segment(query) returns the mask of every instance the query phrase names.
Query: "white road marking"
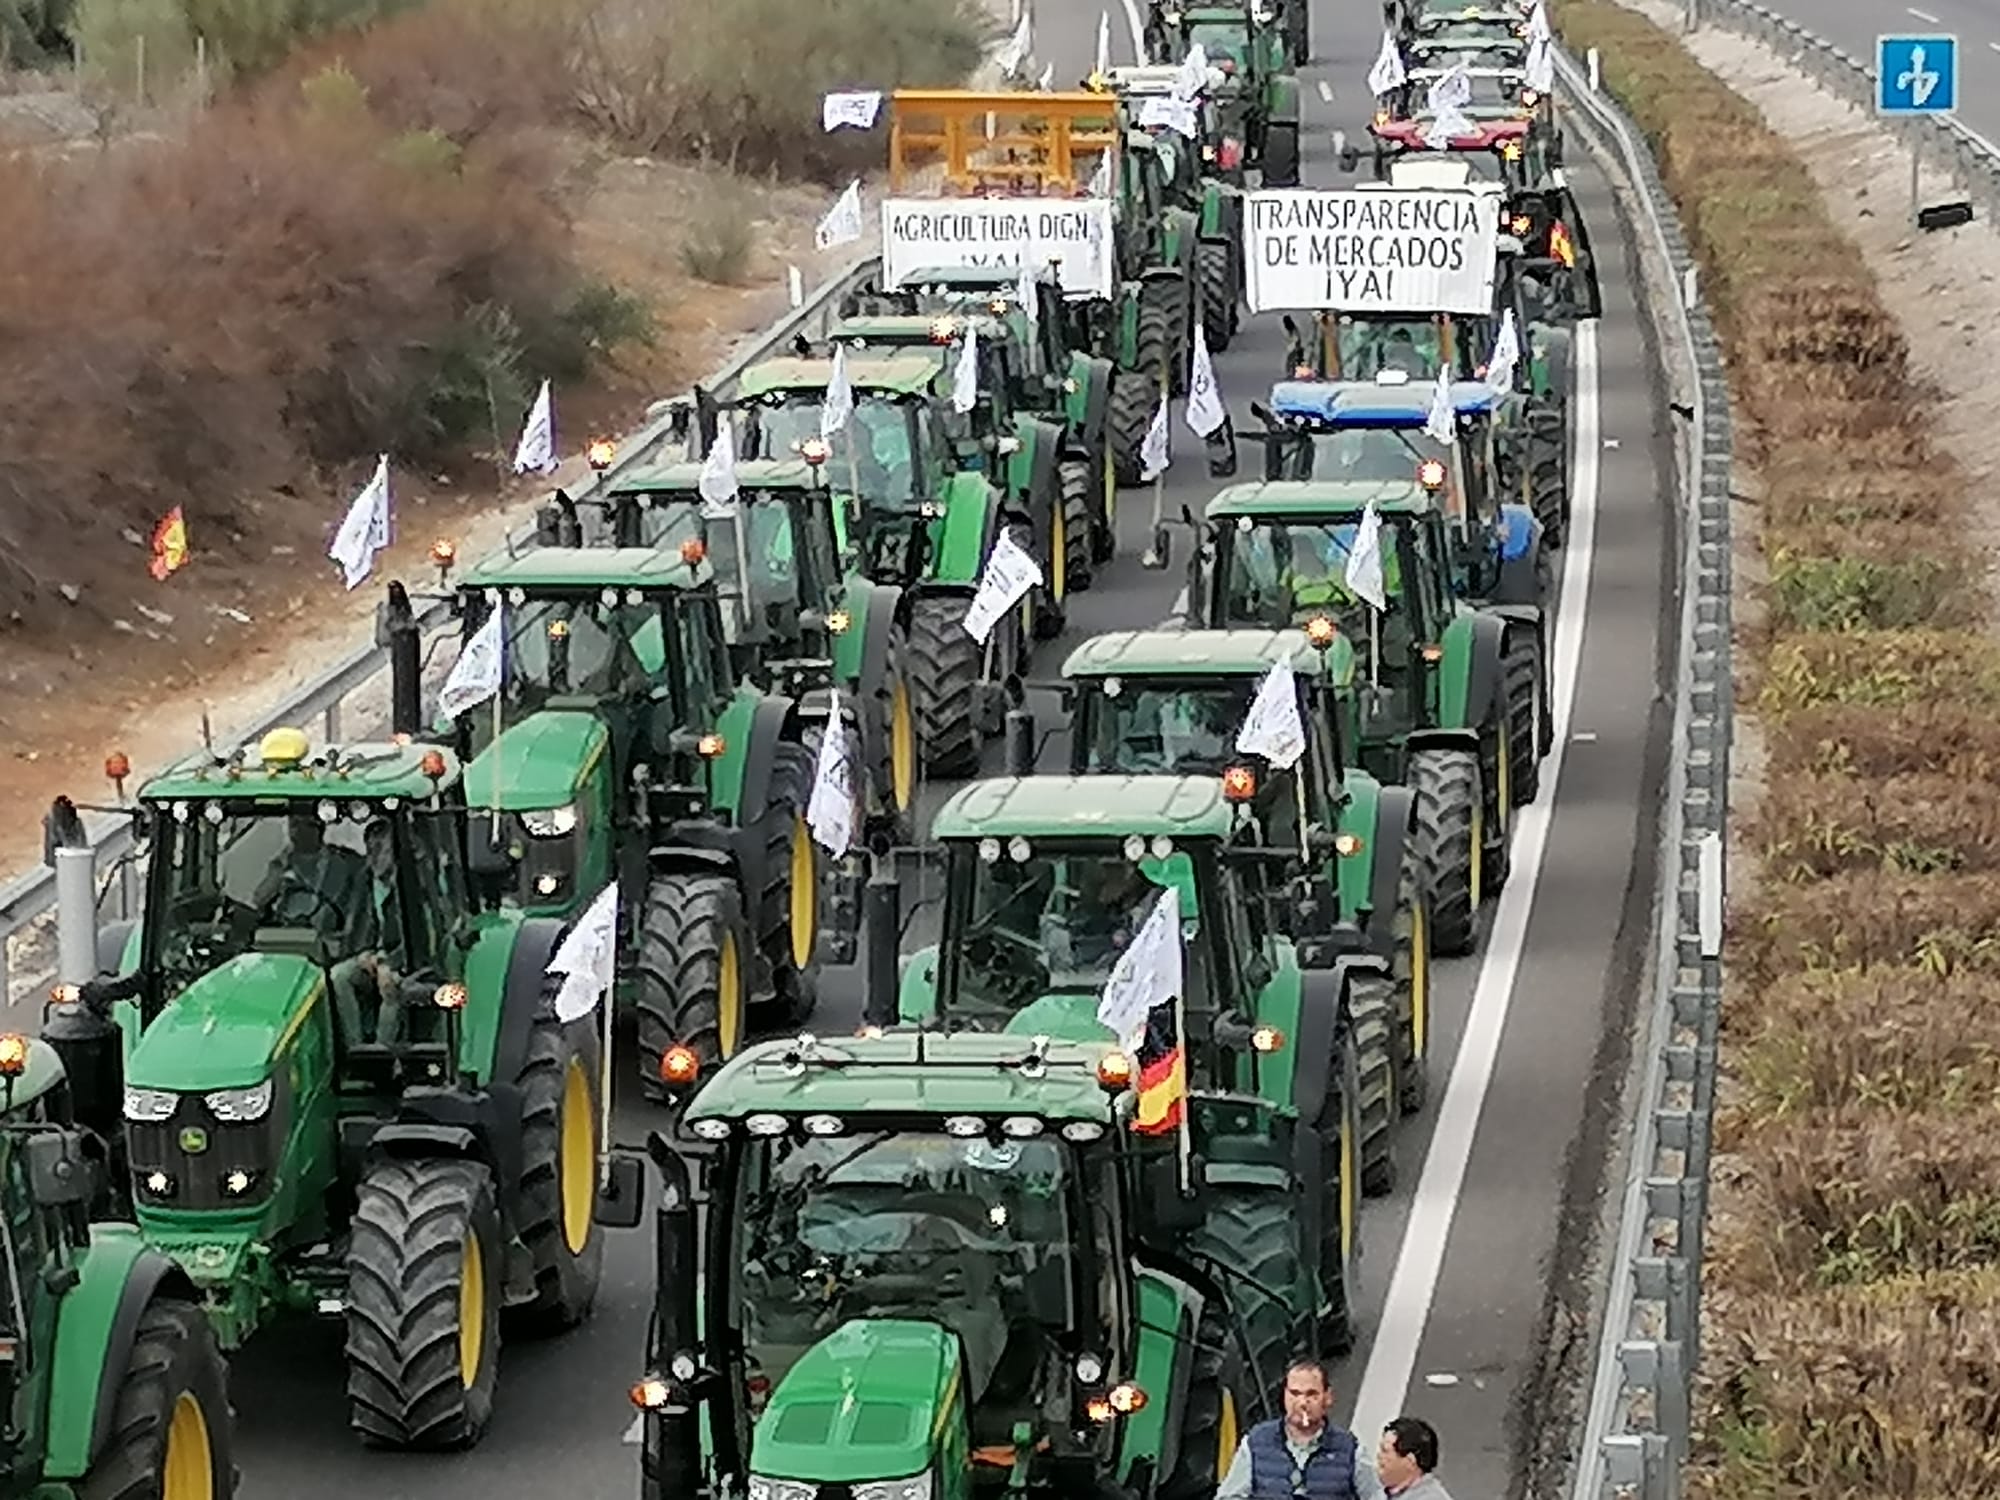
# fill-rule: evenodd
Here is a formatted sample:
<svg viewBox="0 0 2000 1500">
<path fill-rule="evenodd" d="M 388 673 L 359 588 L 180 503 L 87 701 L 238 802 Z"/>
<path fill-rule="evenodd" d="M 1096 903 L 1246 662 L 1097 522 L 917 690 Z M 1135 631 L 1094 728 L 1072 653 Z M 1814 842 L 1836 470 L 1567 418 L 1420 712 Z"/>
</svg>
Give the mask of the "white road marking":
<svg viewBox="0 0 2000 1500">
<path fill-rule="evenodd" d="M 1940 24 L 1939 17 L 1914 7 L 1906 7 L 1907 13 L 1924 23 L 1933 25 Z"/>
<path fill-rule="evenodd" d="M 1147 61 L 1144 39 L 1144 26 L 1136 0 L 1120 0 L 1126 16 L 1135 59 L 1138 65 L 1145 66 Z"/>
<path fill-rule="evenodd" d="M 1597 742 L 1598 736 L 1596 732 L 1586 731 L 1578 731 L 1571 736 L 1571 742 L 1575 744 L 1591 744 Z"/>
<path fill-rule="evenodd" d="M 1317 86 L 1318 92 L 1323 102 L 1330 104 L 1334 103 L 1334 92 L 1330 82 L 1323 79 L 1318 81 Z"/>
<path fill-rule="evenodd" d="M 1987 44 L 1990 50 L 2000 53 L 2000 42 L 1989 42 Z"/>
<path fill-rule="evenodd" d="M 1573 511 L 1557 611 L 1551 664 L 1553 743 L 1542 768 L 1539 800 L 1519 810 L 1512 838 L 1510 877 L 1500 893 L 1463 1034 L 1413 1199 L 1384 1307 L 1357 1395 L 1352 1429 L 1366 1443 L 1403 1409 L 1433 1301 L 1485 1100 L 1493 1078 L 1548 844 L 1550 824 L 1577 694 L 1595 542 L 1601 453 L 1598 324 L 1588 320 L 1577 325 L 1575 352 L 1578 383 L 1573 463 Z"/>
</svg>

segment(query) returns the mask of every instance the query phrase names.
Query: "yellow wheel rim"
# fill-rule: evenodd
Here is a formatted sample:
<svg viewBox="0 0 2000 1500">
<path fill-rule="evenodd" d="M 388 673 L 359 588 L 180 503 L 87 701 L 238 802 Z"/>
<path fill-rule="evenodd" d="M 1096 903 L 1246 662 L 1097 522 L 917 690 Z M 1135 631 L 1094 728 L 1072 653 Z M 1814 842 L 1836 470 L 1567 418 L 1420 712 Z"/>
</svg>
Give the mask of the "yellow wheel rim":
<svg viewBox="0 0 2000 1500">
<path fill-rule="evenodd" d="M 810 963 L 816 942 L 817 892 L 816 865 L 810 833 L 803 819 L 795 819 L 790 855 L 789 909 L 792 959 L 795 967 L 803 969 Z"/>
<path fill-rule="evenodd" d="M 913 711 L 906 679 L 899 674 L 892 687 L 890 710 L 890 745 L 892 794 L 897 812 L 908 812 L 914 805 L 917 777 L 917 750 Z"/>
<path fill-rule="evenodd" d="M 572 1057 L 566 1069 L 560 1121 L 560 1174 L 564 1240 L 571 1255 L 581 1255 L 587 1244 L 594 1214 L 596 1177 L 596 1120 L 589 1080 L 580 1058 Z"/>
<path fill-rule="evenodd" d="M 1059 603 L 1066 597 L 1066 556 L 1067 552 L 1066 519 L 1066 505 L 1059 496 L 1052 519 L 1051 540 L 1051 590 L 1053 598 Z"/>
<path fill-rule="evenodd" d="M 743 1010 L 740 957 L 734 931 L 724 935 L 718 962 L 717 1024 L 719 1053 L 724 1060 L 733 1056 L 741 1044 L 743 1027 Z"/>
<path fill-rule="evenodd" d="M 1342 1119 L 1340 1147 L 1340 1214 L 1341 1248 L 1343 1261 L 1351 1260 L 1354 1246 L 1356 1213 L 1356 1186 L 1354 1127 L 1353 1128 L 1351 1108 Z"/>
<path fill-rule="evenodd" d="M 1483 808 L 1475 804 L 1472 814 L 1470 829 L 1469 880 L 1470 906 L 1475 912 L 1483 901 Z"/>
<path fill-rule="evenodd" d="M 161 1500 L 212 1500 L 214 1489 L 214 1463 L 209 1429 L 202 1406 L 192 1394 L 184 1391 L 177 1397 L 170 1417 L 162 1463 Z"/>
<path fill-rule="evenodd" d="M 1427 922 L 1424 907 L 1419 903 L 1413 910 L 1410 936 L 1411 946 L 1411 1001 L 1413 1054 L 1421 1061 L 1427 1054 L 1429 956 Z"/>
<path fill-rule="evenodd" d="M 459 1356 L 462 1387 L 470 1391 L 477 1382 L 483 1360 L 485 1333 L 485 1296 L 483 1255 L 476 1231 L 468 1228 L 462 1247 L 461 1280 L 459 1292 Z"/>
<path fill-rule="evenodd" d="M 1511 823 L 1511 765 L 1510 746 L 1504 734 L 1496 750 L 1497 782 L 1496 814 L 1498 821 L 1497 836 L 1504 840 L 1508 835 Z"/>
<path fill-rule="evenodd" d="M 1115 466 L 1107 456 L 1104 465 L 1104 478 L 1103 482 L 1105 523 L 1107 531 L 1115 538 L 1115 517 L 1117 486 Z"/>
<path fill-rule="evenodd" d="M 1218 1485 L 1230 1467 L 1240 1440 L 1239 1421 L 1233 1392 L 1225 1387 L 1222 1392 L 1218 1424 L 1216 1460 L 1214 1474 Z"/>
</svg>

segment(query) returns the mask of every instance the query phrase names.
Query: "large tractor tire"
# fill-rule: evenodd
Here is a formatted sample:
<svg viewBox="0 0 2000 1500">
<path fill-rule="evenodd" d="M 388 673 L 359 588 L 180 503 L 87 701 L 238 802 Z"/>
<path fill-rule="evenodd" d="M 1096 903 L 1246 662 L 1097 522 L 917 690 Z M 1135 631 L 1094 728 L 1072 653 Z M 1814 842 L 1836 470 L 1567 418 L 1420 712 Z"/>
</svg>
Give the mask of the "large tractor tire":
<svg viewBox="0 0 2000 1500">
<path fill-rule="evenodd" d="M 1358 974 L 1350 981 L 1348 1003 L 1359 1074 L 1357 1104 L 1360 1127 L 1359 1168 L 1361 1189 L 1369 1197 L 1386 1196 L 1396 1183 L 1395 1126 L 1400 1113 L 1396 1069 L 1398 992 L 1392 975 Z"/>
<path fill-rule="evenodd" d="M 822 730 L 815 726 L 807 731 L 801 743 L 781 743 L 776 749 L 763 820 L 765 884 L 755 925 L 759 948 L 771 977 L 770 995 L 758 997 L 752 1021 L 788 1028 L 801 1025 L 811 1016 L 816 1000 L 816 978 L 821 946 L 827 931 L 823 909 L 829 857 L 813 839 L 805 819 L 816 774 Z M 866 765 L 858 733 L 847 730 L 849 766 L 860 768 Z"/>
<path fill-rule="evenodd" d="M 1132 487 L 1142 482 L 1141 447 L 1160 403 L 1163 377 L 1173 349 L 1174 308 L 1166 305 L 1169 299 L 1157 295 L 1142 299 L 1138 315 L 1135 367 L 1114 371 L 1107 422 L 1107 438 L 1116 468 L 1116 483 Z"/>
<path fill-rule="evenodd" d="M 1407 853 L 1401 869 L 1393 925 L 1394 942 L 1393 974 L 1397 995 L 1396 1020 L 1396 1090 L 1399 1115 L 1407 1117 L 1420 1112 L 1427 1100 L 1429 1085 L 1428 1060 L 1430 1030 L 1430 954 L 1432 926 L 1429 895 L 1414 850 Z"/>
<path fill-rule="evenodd" d="M 909 672 L 909 650 L 906 633 L 899 624 L 890 630 L 886 665 L 881 681 L 860 702 L 867 743 L 870 780 L 884 833 L 896 844 L 905 844 L 915 838 L 918 789 L 923 775 Z"/>
<path fill-rule="evenodd" d="M 1201 324 L 1207 346 L 1212 354 L 1225 351 L 1236 329 L 1238 297 L 1231 246 L 1225 242 L 1204 240 L 1195 248 L 1195 275 Z"/>
<path fill-rule="evenodd" d="M 694 1049 L 705 1073 L 737 1051 L 747 1039 L 755 964 L 737 885 L 721 876 L 675 874 L 656 878 L 648 888 L 639 941 L 636 1017 L 642 1084 L 649 1097 L 659 1098 L 666 1092 L 659 1071 L 663 1052 L 677 1043 Z"/>
<path fill-rule="evenodd" d="M 1528 493 L 1531 509 L 1543 527 L 1544 546 L 1557 550 L 1565 544 L 1570 513 L 1568 438 L 1566 423 L 1555 407 L 1549 407 L 1544 414 L 1531 413 L 1524 450 L 1528 471 Z"/>
<path fill-rule="evenodd" d="M 1511 790 L 1515 807 L 1533 803 L 1540 793 L 1540 767 L 1543 751 L 1543 718 L 1547 711 L 1543 691 L 1544 678 L 1541 651 L 1533 636 L 1524 630 L 1516 630 L 1508 640 L 1502 656 L 1502 677 L 1509 708 L 1507 732 Z"/>
<path fill-rule="evenodd" d="M 1358 1289 L 1362 1190 L 1360 1182 L 1360 1145 L 1362 1130 L 1359 1108 L 1361 1071 L 1351 1031 L 1343 1035 L 1339 1059 L 1340 1088 L 1331 1092 L 1316 1127 L 1332 1162 L 1331 1180 L 1322 1186 L 1328 1197 L 1323 1219 L 1324 1237 L 1320 1248 L 1322 1305 L 1316 1322 L 1320 1352 L 1327 1357 L 1345 1357 L 1355 1344 L 1354 1301 Z"/>
<path fill-rule="evenodd" d="M 978 718 L 983 649 L 963 628 L 965 600 L 955 595 L 920 595 L 912 601 L 909 617 L 911 680 L 920 757 L 927 770 L 938 778 L 961 779 L 977 775 L 982 737 Z"/>
<path fill-rule="evenodd" d="M 1469 955 L 1476 945 L 1478 910 L 1484 895 L 1483 798 L 1479 758 L 1469 750 L 1421 749 L 1410 758 L 1410 783 L 1415 793 L 1418 828 L 1416 850 L 1431 897 L 1433 952 L 1451 956 Z"/>
<path fill-rule="evenodd" d="M 1267 125 L 1264 137 L 1261 174 L 1262 186 L 1267 189 L 1298 187 L 1301 179 L 1299 125 L 1296 121 L 1281 122 L 1273 121 Z"/>
<path fill-rule="evenodd" d="M 465 1448 L 478 1441 L 491 1416 L 500 1344 L 499 1305 L 504 1299 L 504 1254 L 491 1174 L 483 1165 L 456 1159 L 383 1159 L 372 1166 L 359 1185 L 348 1253 L 347 1344 L 350 1425 L 369 1446 L 430 1449 Z"/>
<path fill-rule="evenodd" d="M 1059 602 L 1066 602 L 1069 596 L 1087 590 L 1092 583 L 1095 563 L 1093 539 L 1094 521 L 1091 504 L 1092 464 L 1088 458 L 1064 459 L 1059 468 L 1060 504 L 1058 533 L 1051 548 L 1055 572 L 1050 581 L 1051 592 Z"/>
<path fill-rule="evenodd" d="M 537 1021 L 530 1034 L 526 1059 L 518 1078 L 523 1108 L 520 1236 L 531 1256 L 535 1286 L 534 1301 L 506 1310 L 505 1332 L 543 1337 L 573 1328 L 590 1315 L 602 1278 L 603 1238 L 595 1220 L 599 1163 L 602 1071 L 602 1040 L 591 1016 L 565 1024 L 551 1016 Z"/>
<path fill-rule="evenodd" d="M 1244 1373 L 1245 1383 L 1275 1405 L 1282 1389 L 1285 1370 L 1311 1317 L 1311 1309 L 1291 1306 L 1286 1300 L 1306 1279 L 1300 1257 L 1299 1222 L 1287 1195 L 1274 1189 L 1212 1185 L 1206 1197 L 1208 1207 L 1202 1226 L 1192 1234 L 1188 1247 L 1198 1262 L 1206 1260 L 1219 1268 L 1213 1273 L 1240 1314 L 1249 1346 L 1252 1368 Z"/>
<path fill-rule="evenodd" d="M 1505 681 L 1503 663 L 1503 678 L 1490 718 L 1481 730 L 1480 757 L 1482 788 L 1486 797 L 1481 820 L 1484 839 L 1483 872 L 1488 888 L 1496 894 L 1505 883 L 1510 869 L 1510 844 L 1515 804 L 1513 789 L 1514 756 L 1511 750 L 1515 709 Z"/>
<path fill-rule="evenodd" d="M 1226 1306 L 1211 1299 L 1204 1307 L 1190 1356 L 1192 1365 L 1173 1472 L 1157 1492 L 1162 1500 L 1209 1500 L 1223 1480 L 1246 1431 L 1265 1411 L 1269 1404 L 1259 1389 L 1253 1372 L 1246 1370 Z M 1220 1280 L 1231 1296 L 1237 1295 L 1226 1276 Z"/>
<path fill-rule="evenodd" d="M 79 1500 L 178 1500 L 182 1495 L 202 1500 L 232 1500 L 239 1480 L 233 1458 L 234 1417 L 227 1394 L 227 1367 L 206 1316 L 191 1302 L 159 1297 L 145 1306 L 138 1317 L 133 1345 L 113 1399 L 103 1450 L 74 1490 Z"/>
</svg>

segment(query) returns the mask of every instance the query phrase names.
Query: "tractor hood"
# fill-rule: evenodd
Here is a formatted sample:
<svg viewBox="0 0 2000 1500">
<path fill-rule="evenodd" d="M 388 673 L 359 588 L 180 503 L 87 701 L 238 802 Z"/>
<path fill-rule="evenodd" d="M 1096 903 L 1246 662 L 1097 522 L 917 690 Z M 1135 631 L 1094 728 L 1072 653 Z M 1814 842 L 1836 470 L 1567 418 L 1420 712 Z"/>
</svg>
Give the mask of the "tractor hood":
<svg viewBox="0 0 2000 1500">
<path fill-rule="evenodd" d="M 1014 1014 L 1005 1027 L 1007 1034 L 1046 1035 L 1056 1040 L 1099 1045 L 1113 1039 L 1111 1033 L 1097 1018 L 1100 994 L 1071 992 L 1044 995 Z"/>
<path fill-rule="evenodd" d="M 275 1057 L 289 1043 L 311 1007 L 325 997 L 326 975 L 313 961 L 296 955 L 240 954 L 194 981 L 173 1000 L 135 1043 L 126 1063 L 126 1081 L 133 1086 L 180 1093 L 256 1086 L 271 1074 Z"/>
<path fill-rule="evenodd" d="M 806 1351 L 772 1393 L 753 1436 L 750 1469 L 759 1477 L 851 1483 L 913 1476 L 931 1467 L 936 1433 L 959 1398 L 960 1351 L 956 1337 L 940 1325 L 925 1321 L 883 1318 L 851 1320 Z"/>
<path fill-rule="evenodd" d="M 571 709 L 546 709 L 506 726 L 499 737 L 463 768 L 463 783 L 469 805 L 506 811 L 534 811 L 564 806 L 575 800 L 577 788 L 605 752 L 609 738 L 605 725 L 593 712 Z"/>
</svg>

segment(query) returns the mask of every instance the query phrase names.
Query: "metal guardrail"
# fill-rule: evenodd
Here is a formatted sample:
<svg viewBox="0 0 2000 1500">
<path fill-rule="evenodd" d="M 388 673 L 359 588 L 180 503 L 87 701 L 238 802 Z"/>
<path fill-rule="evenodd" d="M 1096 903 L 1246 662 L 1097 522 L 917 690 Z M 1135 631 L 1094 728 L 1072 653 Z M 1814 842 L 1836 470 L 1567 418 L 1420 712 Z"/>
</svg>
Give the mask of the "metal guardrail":
<svg viewBox="0 0 2000 1500">
<path fill-rule="evenodd" d="M 320 722 L 328 739 L 340 736 L 343 711 L 363 693 L 380 692 L 387 669 L 386 652 L 372 642 L 352 649 L 338 665 L 244 727 L 219 735 L 218 744 L 252 743 L 273 727 Z M 856 258 L 730 359 L 703 387 L 725 397 L 746 368 L 801 332 L 817 339 L 837 318 L 840 298 L 879 270 L 879 254 Z M 55 871 L 43 866 L 0 886 L 0 1002 L 13 998 L 17 939 L 45 937 L 49 965 L 53 965 L 53 939 L 45 932 L 56 898 Z M 664 414 L 621 441 L 618 458 L 604 476 L 594 474 L 567 489 L 574 498 L 585 498 L 625 473 L 653 461 L 669 439 L 670 421 Z M 99 814 L 85 821 L 99 872 L 129 852 L 132 842 L 128 820 Z M 129 877 L 109 881 L 100 895 L 101 916 L 121 918 L 133 916 L 136 893 Z M 532 537 L 525 527 L 510 538 L 516 545 Z M 436 623 L 436 609 L 426 623 Z"/>
<path fill-rule="evenodd" d="M 1666 375 L 1692 413 L 1680 453 L 1678 616 L 1673 721 L 1659 832 L 1658 914 L 1640 1087 L 1594 1380 L 1578 1452 L 1571 1500 L 1677 1500 L 1690 1443 L 1692 1375 L 1699 1357 L 1700 1288 L 1720 999 L 1725 830 L 1732 714 L 1729 499 L 1732 440 L 1730 405 L 1715 331 L 1697 296 L 1698 277 L 1674 207 L 1639 131 L 1568 56 L 1558 55 L 1569 114 L 1626 173 L 1639 206 L 1644 250 L 1668 279 L 1649 302 Z"/>
</svg>

